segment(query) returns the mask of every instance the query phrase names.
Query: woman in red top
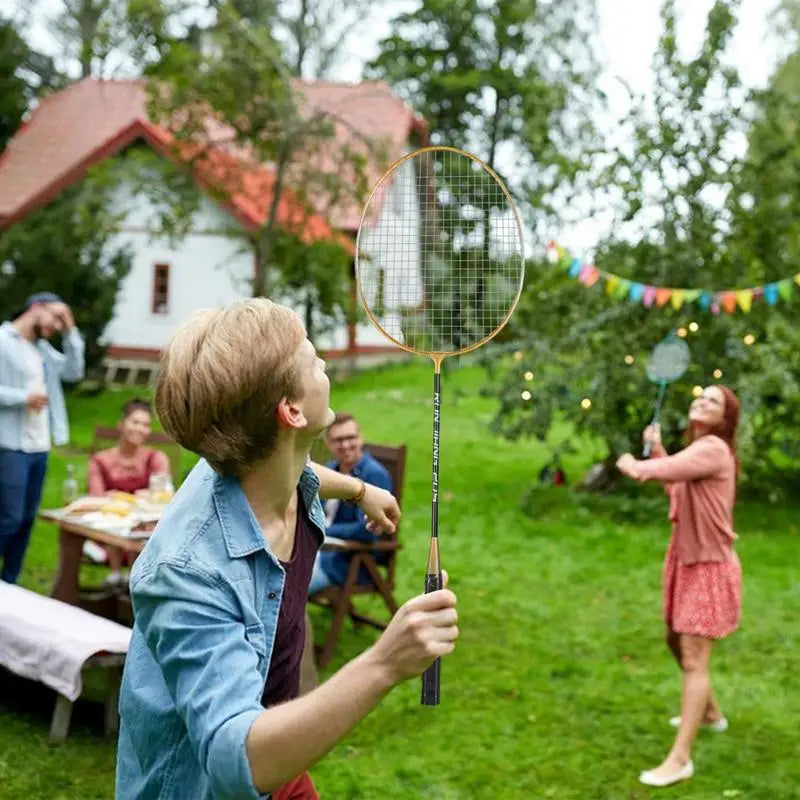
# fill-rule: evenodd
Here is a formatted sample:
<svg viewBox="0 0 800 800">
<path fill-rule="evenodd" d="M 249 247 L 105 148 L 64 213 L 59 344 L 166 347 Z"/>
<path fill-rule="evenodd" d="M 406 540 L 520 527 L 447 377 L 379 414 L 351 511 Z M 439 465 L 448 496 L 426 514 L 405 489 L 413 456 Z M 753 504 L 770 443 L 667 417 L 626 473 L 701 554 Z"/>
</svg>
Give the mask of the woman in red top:
<svg viewBox="0 0 800 800">
<path fill-rule="evenodd" d="M 643 438 L 651 444 L 652 458 L 648 461 L 637 460 L 630 454 L 621 455 L 617 465 L 621 472 L 639 481 L 661 480 L 670 498 L 670 514 L 673 530 L 664 565 L 664 611 L 667 628 L 667 642 L 683 672 L 681 716 L 670 721 L 679 728 L 672 749 L 659 767 L 641 773 L 640 780 L 650 786 L 665 786 L 691 777 L 694 771 L 690 750 L 699 727 L 702 723 L 719 732 L 726 730 L 728 723 L 722 714 L 711 690 L 709 664 L 713 641 L 728 635 L 738 627 L 741 602 L 741 567 L 734 549 L 733 513 L 737 467 L 735 445 L 739 416 L 739 401 L 731 390 L 722 386 L 710 386 L 692 402 L 689 412 L 691 445 L 671 457 L 662 447 L 659 426 L 649 426 Z"/>
<path fill-rule="evenodd" d="M 113 490 L 133 493 L 139 489 L 148 489 L 151 475 L 160 473 L 169 476 L 170 470 L 169 460 L 163 452 L 143 446 L 152 432 L 152 412 L 150 404 L 141 398 L 134 398 L 124 405 L 119 426 L 119 445 L 99 452 L 91 457 L 88 470 L 88 490 L 90 495 L 102 495 Z M 107 582 L 113 584 L 123 581 L 120 571 L 124 560 L 124 552 L 117 547 L 107 546 L 106 551 L 109 565 L 112 571 Z"/>
</svg>

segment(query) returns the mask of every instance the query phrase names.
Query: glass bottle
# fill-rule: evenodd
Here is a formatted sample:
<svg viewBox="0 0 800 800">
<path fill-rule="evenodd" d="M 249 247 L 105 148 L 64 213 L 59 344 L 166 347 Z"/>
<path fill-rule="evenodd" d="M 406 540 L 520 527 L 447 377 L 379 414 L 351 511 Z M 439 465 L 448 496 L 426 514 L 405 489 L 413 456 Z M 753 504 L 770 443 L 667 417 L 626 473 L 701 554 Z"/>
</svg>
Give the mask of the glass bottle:
<svg viewBox="0 0 800 800">
<path fill-rule="evenodd" d="M 66 470 L 67 474 L 62 485 L 62 497 L 64 505 L 68 505 L 79 497 L 79 487 L 77 478 L 75 474 L 75 468 L 73 464 L 68 464 Z"/>
</svg>

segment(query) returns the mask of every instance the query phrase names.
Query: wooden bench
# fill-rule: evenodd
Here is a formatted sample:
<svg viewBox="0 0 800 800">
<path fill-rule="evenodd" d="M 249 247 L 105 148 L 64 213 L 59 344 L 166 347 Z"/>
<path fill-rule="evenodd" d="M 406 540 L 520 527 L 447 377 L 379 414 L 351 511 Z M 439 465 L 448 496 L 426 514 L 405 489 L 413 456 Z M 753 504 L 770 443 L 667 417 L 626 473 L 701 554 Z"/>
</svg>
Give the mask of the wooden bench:
<svg viewBox="0 0 800 800">
<path fill-rule="evenodd" d="M 0 666 L 22 677 L 43 683 L 57 693 L 49 734 L 55 740 L 63 740 L 68 734 L 74 701 L 81 695 L 83 669 L 102 668 L 107 671 L 107 687 L 104 702 L 104 729 L 108 736 L 118 731 L 118 703 L 121 673 L 131 634 L 128 628 L 52 598 L 0 581 Z"/>
</svg>

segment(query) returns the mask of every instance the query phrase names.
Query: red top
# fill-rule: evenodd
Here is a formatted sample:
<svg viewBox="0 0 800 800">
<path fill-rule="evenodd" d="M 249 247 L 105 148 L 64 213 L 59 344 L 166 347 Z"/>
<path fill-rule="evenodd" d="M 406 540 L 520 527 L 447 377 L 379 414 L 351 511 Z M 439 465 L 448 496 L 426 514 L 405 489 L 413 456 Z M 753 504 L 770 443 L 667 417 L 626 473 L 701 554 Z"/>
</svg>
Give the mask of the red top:
<svg viewBox="0 0 800 800">
<path fill-rule="evenodd" d="M 166 455 L 161 451 L 143 447 L 139 448 L 133 460 L 121 459 L 119 449 L 115 447 L 98 452 L 90 459 L 88 471 L 88 491 L 90 495 L 102 495 L 111 490 L 123 491 L 132 493 L 140 489 L 148 489 L 150 476 L 157 473 L 170 473 L 170 464 Z"/>
<path fill-rule="evenodd" d="M 675 455 L 670 456 L 661 448 L 650 461 L 635 461 L 631 475 L 639 481 L 662 480 L 670 496 L 670 518 L 673 522 L 676 543 L 682 564 L 729 561 L 733 542 L 737 537 L 733 529 L 733 509 L 735 498 L 736 464 L 731 450 L 722 439 L 714 435 L 707 435 L 696 440 Z"/>
</svg>

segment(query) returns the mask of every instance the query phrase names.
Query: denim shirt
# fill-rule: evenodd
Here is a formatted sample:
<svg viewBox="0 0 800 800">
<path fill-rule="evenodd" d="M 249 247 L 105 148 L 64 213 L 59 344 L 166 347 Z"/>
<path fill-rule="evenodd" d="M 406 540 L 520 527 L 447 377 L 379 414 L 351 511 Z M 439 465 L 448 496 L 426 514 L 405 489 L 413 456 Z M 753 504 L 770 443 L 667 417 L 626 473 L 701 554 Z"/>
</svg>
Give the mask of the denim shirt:
<svg viewBox="0 0 800 800">
<path fill-rule="evenodd" d="M 122 682 L 115 800 L 255 800 L 261 797 L 254 784 L 246 751 L 246 740 L 252 723 L 264 710 L 260 703 L 269 668 L 286 573 L 271 550 L 237 479 L 219 476 L 205 461 L 200 461 L 177 492 L 132 570 L 130 585 L 135 621 Z M 312 529 L 322 543 L 324 522 L 316 475 L 306 466 L 298 486 Z"/>
<path fill-rule="evenodd" d="M 12 323 L 6 322 L 0 325 L 0 449 L 21 450 L 25 416 L 29 377 L 24 368 L 25 358 L 22 336 Z M 43 339 L 37 340 L 36 345 L 43 359 L 51 436 L 54 444 L 60 446 L 69 443 L 69 433 L 67 414 L 61 381 L 76 382 L 84 378 L 84 341 L 77 328 L 72 328 L 63 338 L 64 353 L 59 352 Z"/>
</svg>

